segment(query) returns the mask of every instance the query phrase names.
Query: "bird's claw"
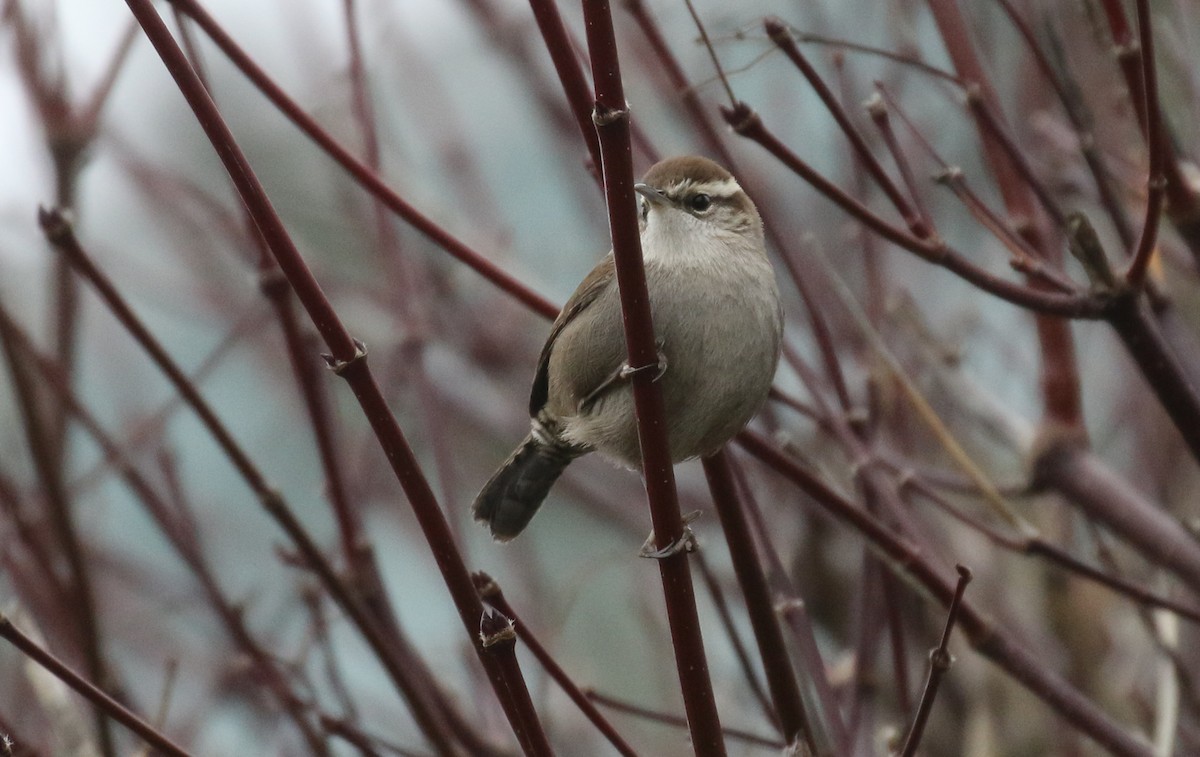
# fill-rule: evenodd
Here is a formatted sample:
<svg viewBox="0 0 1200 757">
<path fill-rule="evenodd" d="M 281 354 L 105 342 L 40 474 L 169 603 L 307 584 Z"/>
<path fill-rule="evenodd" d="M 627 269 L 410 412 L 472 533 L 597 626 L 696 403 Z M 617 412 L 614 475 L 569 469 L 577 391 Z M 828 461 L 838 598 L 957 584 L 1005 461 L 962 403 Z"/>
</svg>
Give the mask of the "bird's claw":
<svg viewBox="0 0 1200 757">
<path fill-rule="evenodd" d="M 693 553 L 697 548 L 697 541 L 694 533 L 689 525 L 701 515 L 701 510 L 695 510 L 682 516 L 683 527 L 681 535 L 678 539 L 662 548 L 656 547 L 656 539 L 653 529 L 639 551 L 639 556 L 648 559 L 664 559 L 683 552 Z"/>
<path fill-rule="evenodd" d="M 668 363 L 665 354 L 662 350 L 663 342 L 660 340 L 656 342 L 657 346 L 657 362 L 653 364 L 648 364 L 634 368 L 625 363 L 618 369 L 618 377 L 622 380 L 627 380 L 637 374 L 653 369 L 657 371 L 652 381 L 656 382 L 661 379 L 666 372 L 668 367 Z"/>
<path fill-rule="evenodd" d="M 667 369 L 667 359 L 662 350 L 663 341 L 657 340 L 657 363 L 636 367 L 629 366 L 628 362 L 624 362 L 580 401 L 579 406 L 580 410 L 586 412 L 603 393 L 620 383 L 628 381 L 634 376 L 645 371 L 655 369 L 657 372 L 652 380 L 656 382 L 661 379 Z"/>
</svg>

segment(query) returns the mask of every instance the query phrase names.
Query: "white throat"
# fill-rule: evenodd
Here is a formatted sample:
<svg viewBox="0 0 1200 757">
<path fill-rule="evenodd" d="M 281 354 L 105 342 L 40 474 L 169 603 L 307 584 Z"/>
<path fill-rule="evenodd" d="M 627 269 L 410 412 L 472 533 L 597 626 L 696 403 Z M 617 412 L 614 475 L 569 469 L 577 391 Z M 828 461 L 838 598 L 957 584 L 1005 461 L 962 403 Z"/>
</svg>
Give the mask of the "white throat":
<svg viewBox="0 0 1200 757">
<path fill-rule="evenodd" d="M 763 243 L 760 235 L 733 231 L 696 218 L 685 212 L 670 208 L 652 210 L 641 234 L 643 257 L 646 262 L 667 263 L 673 265 L 710 265 L 723 261 L 727 262 L 757 252 L 761 255 Z"/>
</svg>

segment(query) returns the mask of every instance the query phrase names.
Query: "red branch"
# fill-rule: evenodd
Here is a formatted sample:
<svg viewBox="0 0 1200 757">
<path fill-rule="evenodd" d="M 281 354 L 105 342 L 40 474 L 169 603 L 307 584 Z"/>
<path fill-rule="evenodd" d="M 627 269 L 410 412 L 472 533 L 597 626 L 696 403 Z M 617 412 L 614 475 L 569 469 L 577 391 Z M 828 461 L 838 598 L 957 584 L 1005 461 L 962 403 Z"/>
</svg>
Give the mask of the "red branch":
<svg viewBox="0 0 1200 757">
<path fill-rule="evenodd" d="M 819 753 L 807 717 L 776 613 L 765 574 L 758 556 L 747 519 L 735 487 L 727 450 L 722 451 L 702 461 L 729 549 L 735 573 L 743 594 L 751 624 L 759 649 L 764 671 L 785 740 L 791 744 L 803 737 L 814 754 Z M 846 753 L 847 744 L 842 743 L 838 752 Z"/>
<path fill-rule="evenodd" d="M 588 44 L 596 90 L 595 120 L 601 148 L 604 184 L 629 363 L 633 368 L 656 365 L 658 359 L 636 215 L 629 116 L 622 84 L 610 7 L 607 0 L 584 0 Z M 725 750 L 706 658 L 686 551 L 682 550 L 658 560 L 681 687 L 696 755 L 725 755 Z M 653 381 L 654 371 L 635 372 L 632 386 L 645 481 L 657 546 L 679 543 L 685 537 L 664 419 L 665 410 L 660 386 Z"/>
</svg>

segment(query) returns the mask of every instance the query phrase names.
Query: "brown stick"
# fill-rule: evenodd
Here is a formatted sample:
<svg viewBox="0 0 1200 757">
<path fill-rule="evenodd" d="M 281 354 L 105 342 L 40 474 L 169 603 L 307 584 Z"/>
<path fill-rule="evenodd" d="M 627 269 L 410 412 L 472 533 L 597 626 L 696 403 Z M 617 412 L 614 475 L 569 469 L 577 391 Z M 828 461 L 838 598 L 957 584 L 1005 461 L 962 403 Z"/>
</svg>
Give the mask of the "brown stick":
<svg viewBox="0 0 1200 757">
<path fill-rule="evenodd" d="M 767 583 L 741 502 L 736 492 L 727 451 L 723 450 L 703 460 L 703 466 L 729 549 L 735 573 L 743 594 L 769 688 L 786 742 L 793 743 L 802 737 L 813 754 L 822 753 L 815 741 L 813 730 L 809 725 L 797 683 L 792 673 L 793 667 L 786 649 Z M 849 754 L 844 738 L 836 746 L 836 754 Z M 831 713 L 831 719 L 837 717 L 837 713 Z M 835 729 L 835 733 L 841 734 L 841 729 Z"/>
<path fill-rule="evenodd" d="M 923 694 L 910 730 L 901 753 L 901 757 L 913 757 L 920 743 L 926 723 L 943 676 L 953 663 L 953 659 L 948 650 L 949 639 L 957 618 L 964 592 L 972 577 L 971 571 L 960 564 L 957 568 L 959 575 L 959 579 L 955 593 L 948 611 L 945 627 L 939 645 L 930 652 L 930 666 Z"/>
<path fill-rule="evenodd" d="M 611 13 L 608 0 L 583 0 L 596 100 L 594 116 L 601 148 L 604 184 L 629 363 L 633 367 L 656 365 L 658 358 L 642 256 L 634 190 L 629 117 L 622 82 Z M 719 718 L 708 669 L 686 549 L 657 560 L 661 574 L 669 624 L 689 728 L 696 754 L 717 757 L 725 754 Z M 632 387 L 644 475 L 656 542 L 659 547 L 681 543 L 685 536 L 664 420 L 665 409 L 660 385 L 654 382 L 654 371 L 639 371 L 633 376 Z"/>
</svg>

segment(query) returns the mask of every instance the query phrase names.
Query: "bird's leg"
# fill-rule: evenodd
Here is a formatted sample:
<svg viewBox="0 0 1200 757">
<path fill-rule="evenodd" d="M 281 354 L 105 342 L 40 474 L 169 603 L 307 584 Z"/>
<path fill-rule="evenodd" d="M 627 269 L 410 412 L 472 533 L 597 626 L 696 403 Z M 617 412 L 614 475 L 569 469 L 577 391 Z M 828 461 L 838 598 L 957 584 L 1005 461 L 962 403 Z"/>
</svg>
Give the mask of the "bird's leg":
<svg viewBox="0 0 1200 757">
<path fill-rule="evenodd" d="M 649 364 L 635 368 L 628 365 L 628 362 L 623 363 L 617 371 L 620 380 L 626 380 L 639 373 L 652 369 L 658 369 L 653 381 L 656 382 L 662 378 L 666 371 L 668 366 L 667 359 L 663 350 L 665 343 L 663 339 L 656 339 L 657 362 L 654 364 Z"/>
<path fill-rule="evenodd" d="M 656 342 L 657 350 L 657 362 L 634 368 L 629 365 L 627 361 L 623 363 L 601 382 L 579 402 L 579 408 L 581 412 L 587 412 L 595 401 L 606 391 L 629 380 L 635 375 L 655 368 L 657 372 L 652 381 L 656 382 L 662 378 L 668 367 L 667 359 L 663 351 L 664 341 L 660 338 Z"/>
<path fill-rule="evenodd" d="M 701 515 L 701 510 L 695 510 L 682 516 L 683 530 L 679 539 L 661 548 L 657 547 L 655 534 L 653 529 L 639 551 L 639 557 L 651 559 L 663 559 L 682 552 L 694 552 L 697 548 L 696 536 L 689 525 Z"/>
</svg>

